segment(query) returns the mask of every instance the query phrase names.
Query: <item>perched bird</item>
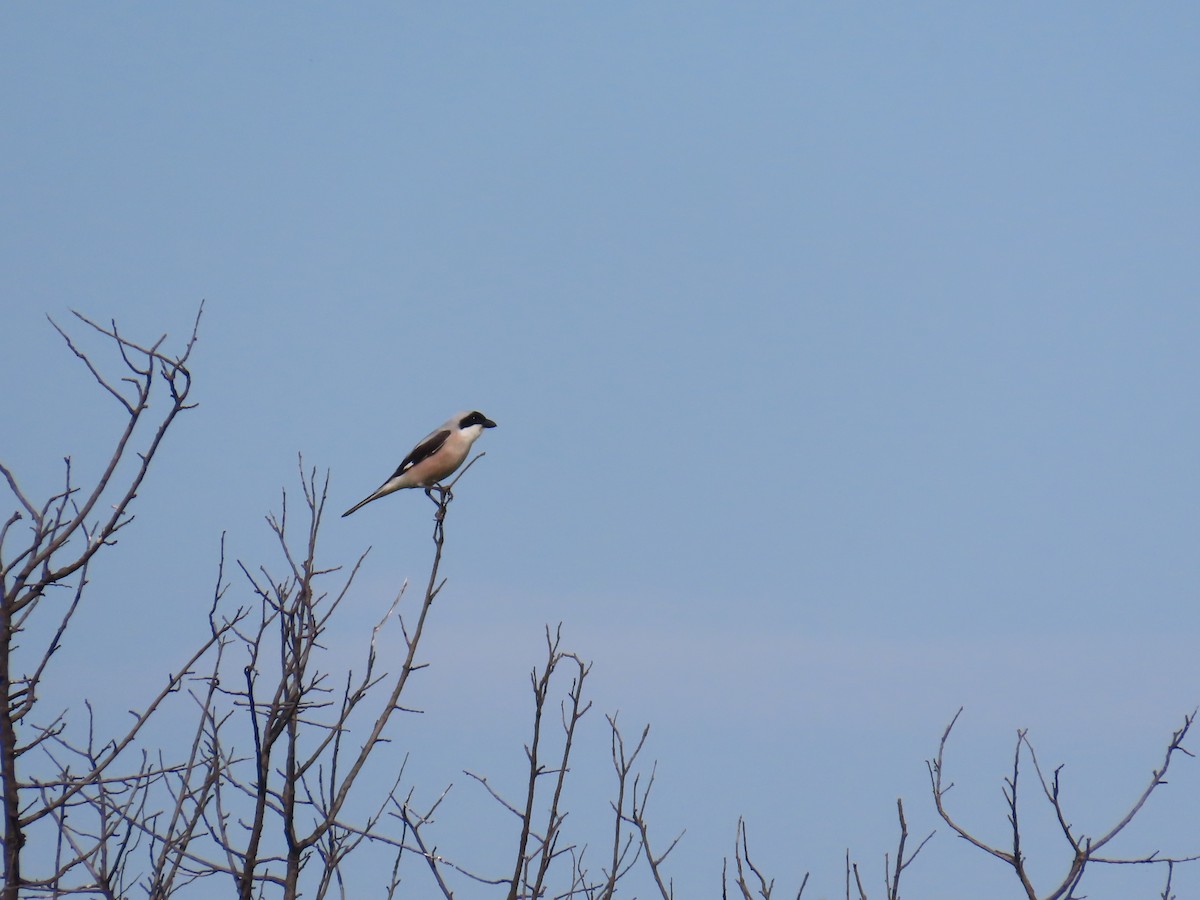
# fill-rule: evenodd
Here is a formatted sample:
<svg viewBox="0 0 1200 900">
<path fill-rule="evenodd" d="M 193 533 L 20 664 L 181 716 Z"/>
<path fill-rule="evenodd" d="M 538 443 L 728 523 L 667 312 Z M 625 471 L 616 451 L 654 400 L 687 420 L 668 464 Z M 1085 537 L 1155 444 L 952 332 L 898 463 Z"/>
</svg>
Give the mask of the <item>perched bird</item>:
<svg viewBox="0 0 1200 900">
<path fill-rule="evenodd" d="M 465 460 L 473 443 L 478 439 L 484 429 L 496 427 L 496 423 L 478 411 L 465 411 L 456 414 L 422 440 L 404 459 L 391 477 L 374 492 L 345 512 L 342 517 L 346 517 L 369 502 L 401 489 L 419 487 L 428 489 L 454 472 Z"/>
</svg>

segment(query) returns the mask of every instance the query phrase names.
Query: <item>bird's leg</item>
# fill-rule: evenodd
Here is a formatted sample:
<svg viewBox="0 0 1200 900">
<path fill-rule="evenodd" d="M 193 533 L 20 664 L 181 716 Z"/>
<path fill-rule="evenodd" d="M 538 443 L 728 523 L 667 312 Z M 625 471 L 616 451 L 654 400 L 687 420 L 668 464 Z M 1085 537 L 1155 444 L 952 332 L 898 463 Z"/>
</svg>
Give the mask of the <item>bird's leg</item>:
<svg viewBox="0 0 1200 900">
<path fill-rule="evenodd" d="M 436 484 L 425 488 L 425 492 L 431 501 L 438 507 L 438 511 L 435 516 L 435 520 L 439 523 L 443 521 L 447 506 L 453 496 L 450 488 L 440 484 Z M 437 490 L 439 496 L 435 498 L 432 493 Z"/>
</svg>

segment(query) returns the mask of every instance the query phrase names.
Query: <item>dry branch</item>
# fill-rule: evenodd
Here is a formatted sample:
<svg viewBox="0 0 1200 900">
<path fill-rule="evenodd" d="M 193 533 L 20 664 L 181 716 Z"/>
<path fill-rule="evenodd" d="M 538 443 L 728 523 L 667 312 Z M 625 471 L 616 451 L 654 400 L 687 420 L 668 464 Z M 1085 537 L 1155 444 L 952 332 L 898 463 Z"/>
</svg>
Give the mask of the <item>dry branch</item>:
<svg viewBox="0 0 1200 900">
<path fill-rule="evenodd" d="M 1148 783 L 1119 820 L 1095 839 L 1072 827 L 1062 799 L 1061 765 L 1055 769 L 1051 778 L 1046 777 L 1026 730 L 1017 731 L 1011 774 L 1005 778 L 1003 787 L 1010 837 L 1009 850 L 994 846 L 983 841 L 952 817 L 946 805 L 946 795 L 954 785 L 945 781 L 945 750 L 951 733 L 962 712 L 960 708 L 944 731 L 935 758 L 927 762 L 933 799 L 938 813 L 951 829 L 970 844 L 1004 862 L 1013 870 L 1028 900 L 1062 900 L 1075 896 L 1089 864 L 1122 865 L 1164 865 L 1168 867 L 1168 887 L 1174 865 L 1200 860 L 1200 854 L 1174 857 L 1162 856 L 1156 851 L 1140 856 L 1118 858 L 1101 856 L 1097 853 L 1131 824 L 1154 792 L 1165 783 L 1165 776 L 1176 754 L 1194 755 L 1182 745 L 1196 716 L 1196 711 L 1185 717 L 1184 724 L 1171 735 L 1161 764 L 1153 770 Z M 1071 851 L 1062 878 L 1043 894 L 1039 894 L 1028 873 L 1021 826 L 1019 786 L 1022 756 L 1027 756 L 1034 768 L 1045 798 L 1052 808 L 1060 829 Z"/>
</svg>

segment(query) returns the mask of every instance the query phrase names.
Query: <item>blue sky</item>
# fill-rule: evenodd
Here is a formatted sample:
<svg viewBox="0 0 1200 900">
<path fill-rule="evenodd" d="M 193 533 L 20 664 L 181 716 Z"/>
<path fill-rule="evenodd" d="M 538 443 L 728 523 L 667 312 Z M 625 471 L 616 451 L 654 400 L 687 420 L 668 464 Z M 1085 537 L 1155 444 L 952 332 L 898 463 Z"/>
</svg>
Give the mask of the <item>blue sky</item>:
<svg viewBox="0 0 1200 900">
<path fill-rule="evenodd" d="M 147 666 L 166 671 L 202 621 L 222 530 L 238 558 L 271 560 L 263 515 L 296 486 L 296 455 L 330 473 L 337 512 L 375 488 L 419 437 L 457 408 L 480 408 L 498 421 L 453 508 L 446 601 L 431 636 L 428 713 L 413 753 L 431 787 L 467 768 L 517 776 L 528 669 L 538 661 L 543 624 L 563 622 L 567 644 L 592 660 L 596 708 L 652 725 L 661 833 L 689 829 L 671 870 L 685 896 L 711 896 L 739 814 L 783 887 L 813 869 L 808 896 L 840 896 L 843 848 L 872 867 L 894 846 L 894 798 L 904 796 L 914 832 L 936 827 L 923 765 L 955 710 L 965 705 L 954 761 L 967 818 L 996 838 L 1003 829 L 1000 789 L 1017 727 L 1028 727 L 1045 760 L 1068 762 L 1081 817 L 1098 831 L 1147 777 L 1170 733 L 1198 702 L 1197 597 L 1200 176 L 1200 11 L 1184 4 L 513 4 L 329 6 L 268 4 L 8 6 L 0 13 L 2 282 L 3 457 L 35 495 L 54 489 L 63 454 L 95 467 L 116 420 L 44 319 L 77 308 L 141 336 L 185 336 L 201 298 L 207 302 L 194 364 L 200 407 L 178 426 L 139 500 L 138 521 L 96 573 L 89 627 L 97 640 L 145 647 L 145 656 L 113 661 L 105 676 L 134 691 Z M 427 501 L 405 493 L 326 524 L 323 547 L 331 564 L 374 546 L 344 628 L 352 652 L 404 576 L 419 578 L 429 553 Z M 1011 875 L 941 830 L 910 873 L 914 897 L 1015 897 Z M 1153 808 L 1142 852 L 1196 834 L 1197 778 L 1186 766 Z M 1091 897 L 1150 895 L 1159 877 L 1126 873 L 1088 886 Z M 581 795 L 603 797 L 605 739 L 594 715 L 595 776 L 581 771 Z M 95 659 L 82 643 L 70 665 Z"/>
</svg>

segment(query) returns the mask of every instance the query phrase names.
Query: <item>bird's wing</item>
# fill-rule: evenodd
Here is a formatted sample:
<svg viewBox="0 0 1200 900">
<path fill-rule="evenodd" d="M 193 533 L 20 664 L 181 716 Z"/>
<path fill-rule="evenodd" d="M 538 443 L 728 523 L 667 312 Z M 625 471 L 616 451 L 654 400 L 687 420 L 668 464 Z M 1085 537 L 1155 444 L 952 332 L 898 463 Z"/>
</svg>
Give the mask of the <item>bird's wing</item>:
<svg viewBox="0 0 1200 900">
<path fill-rule="evenodd" d="M 431 434 L 414 448 L 405 458 L 390 478 L 396 478 L 435 453 L 444 445 L 451 433 L 450 429 L 442 429 Z"/>
</svg>

